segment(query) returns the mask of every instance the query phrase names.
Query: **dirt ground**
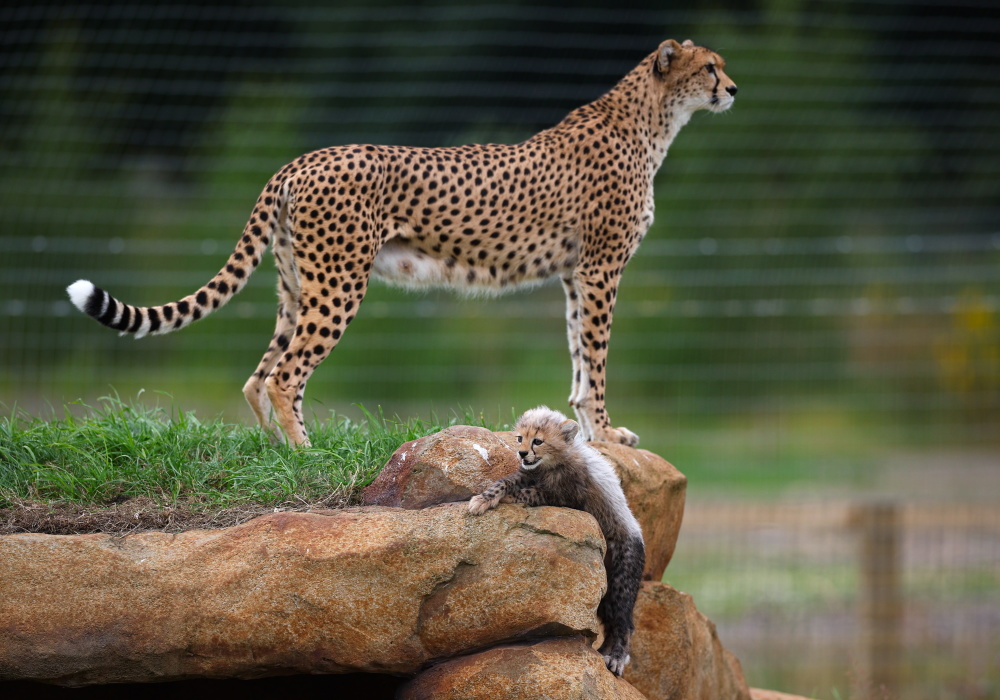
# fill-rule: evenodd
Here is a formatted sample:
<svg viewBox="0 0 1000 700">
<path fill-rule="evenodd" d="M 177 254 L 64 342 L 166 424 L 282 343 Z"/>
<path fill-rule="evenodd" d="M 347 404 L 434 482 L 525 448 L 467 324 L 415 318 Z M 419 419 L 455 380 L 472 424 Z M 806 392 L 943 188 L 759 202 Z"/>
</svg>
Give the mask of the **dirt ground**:
<svg viewBox="0 0 1000 700">
<path fill-rule="evenodd" d="M 47 503 L 22 501 L 9 508 L 0 508 L 0 535 L 35 533 L 61 535 L 103 533 L 121 536 L 140 531 L 155 530 L 174 533 L 194 529 L 211 529 L 235 526 L 259 516 L 274 512 L 288 512 L 335 508 L 349 505 L 341 498 L 337 502 L 289 503 L 272 506 L 252 504 L 226 508 L 207 508 L 201 503 L 181 503 L 174 506 L 163 506 L 147 498 L 135 498 L 104 507 L 85 506 L 68 503 Z"/>
</svg>

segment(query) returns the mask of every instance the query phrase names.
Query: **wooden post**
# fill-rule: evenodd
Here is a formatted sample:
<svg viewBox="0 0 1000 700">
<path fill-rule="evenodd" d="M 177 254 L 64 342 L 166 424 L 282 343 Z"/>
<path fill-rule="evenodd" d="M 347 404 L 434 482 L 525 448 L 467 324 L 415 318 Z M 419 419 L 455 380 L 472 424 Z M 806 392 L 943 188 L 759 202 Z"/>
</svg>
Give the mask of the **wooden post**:
<svg viewBox="0 0 1000 700">
<path fill-rule="evenodd" d="M 852 519 L 854 525 L 860 530 L 861 557 L 860 604 L 861 628 L 860 652 L 862 664 L 859 693 L 863 697 L 898 697 L 900 674 L 902 613 L 900 527 L 899 507 L 894 502 L 872 502 L 855 507 Z"/>
</svg>

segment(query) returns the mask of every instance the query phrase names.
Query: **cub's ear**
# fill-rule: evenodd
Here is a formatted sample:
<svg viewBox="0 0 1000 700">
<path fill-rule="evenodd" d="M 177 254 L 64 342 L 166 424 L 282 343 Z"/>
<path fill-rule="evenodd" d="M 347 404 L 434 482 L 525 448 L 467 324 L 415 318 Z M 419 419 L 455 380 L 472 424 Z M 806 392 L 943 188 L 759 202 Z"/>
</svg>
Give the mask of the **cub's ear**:
<svg viewBox="0 0 1000 700">
<path fill-rule="evenodd" d="M 682 46 L 672 39 L 668 39 L 660 44 L 658 48 L 656 66 L 660 73 L 665 73 L 668 71 L 670 62 L 673 56 L 681 50 Z"/>
<path fill-rule="evenodd" d="M 560 428 L 563 438 L 568 442 L 574 440 L 579 431 L 579 424 L 575 421 L 571 419 L 567 419 L 560 424 Z"/>
<path fill-rule="evenodd" d="M 695 45 L 691 39 L 687 39 L 680 45 L 684 48 L 694 48 Z"/>
</svg>

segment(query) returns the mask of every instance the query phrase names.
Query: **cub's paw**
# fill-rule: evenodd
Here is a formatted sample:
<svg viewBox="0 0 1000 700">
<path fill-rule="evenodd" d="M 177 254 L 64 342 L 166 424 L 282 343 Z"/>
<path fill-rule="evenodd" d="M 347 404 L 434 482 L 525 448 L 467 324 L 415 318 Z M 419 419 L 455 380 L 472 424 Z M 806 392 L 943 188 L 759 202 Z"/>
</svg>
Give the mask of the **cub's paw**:
<svg viewBox="0 0 1000 700">
<path fill-rule="evenodd" d="M 491 504 L 489 500 L 480 495 L 476 495 L 470 500 L 468 512 L 474 515 L 481 515 L 491 508 Z"/>
<path fill-rule="evenodd" d="M 609 427 L 597 432 L 592 440 L 597 441 L 602 441 L 622 444 L 628 446 L 633 447 L 637 445 L 639 441 L 639 437 L 634 433 L 624 427 L 614 428 Z"/>
<path fill-rule="evenodd" d="M 605 654 L 603 657 L 607 667 L 613 674 L 620 677 L 623 673 L 627 664 L 630 662 L 630 656 L 626 653 L 620 652 L 618 653 Z"/>
</svg>

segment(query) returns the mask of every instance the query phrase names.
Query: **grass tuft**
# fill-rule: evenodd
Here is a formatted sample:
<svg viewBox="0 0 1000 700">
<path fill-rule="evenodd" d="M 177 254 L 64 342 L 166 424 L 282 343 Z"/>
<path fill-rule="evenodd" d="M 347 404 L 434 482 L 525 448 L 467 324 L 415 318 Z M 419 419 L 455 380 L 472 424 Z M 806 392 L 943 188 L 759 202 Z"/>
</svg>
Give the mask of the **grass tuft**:
<svg viewBox="0 0 1000 700">
<path fill-rule="evenodd" d="M 333 414 L 328 421 L 317 421 L 309 428 L 312 448 L 296 449 L 272 445 L 259 428 L 198 419 L 195 414 L 142 405 L 112 396 L 100 398 L 98 407 L 84 406 L 84 418 L 75 417 L 67 407 L 63 418 L 45 420 L 14 412 L 0 418 L 0 509 L 37 509 L 44 503 L 50 510 L 59 503 L 78 513 L 83 509 L 111 508 L 123 503 L 142 503 L 147 509 L 192 512 L 256 509 L 278 510 L 344 506 L 356 503 L 361 489 L 369 483 L 401 444 L 458 423 L 490 426 L 468 413 L 447 422 L 393 419 L 361 409 L 364 417 L 359 424 Z"/>
</svg>

